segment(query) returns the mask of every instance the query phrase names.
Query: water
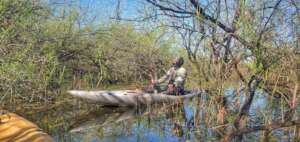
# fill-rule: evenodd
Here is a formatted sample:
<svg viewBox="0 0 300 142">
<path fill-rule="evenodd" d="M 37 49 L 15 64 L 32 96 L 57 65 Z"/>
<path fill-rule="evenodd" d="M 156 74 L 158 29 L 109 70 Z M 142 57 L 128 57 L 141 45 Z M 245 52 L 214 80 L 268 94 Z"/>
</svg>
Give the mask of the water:
<svg viewBox="0 0 300 142">
<path fill-rule="evenodd" d="M 136 109 L 132 108 L 122 109 L 115 108 L 113 111 L 111 108 L 104 108 L 102 111 L 106 113 L 100 113 L 92 117 L 86 118 L 86 120 L 74 124 L 69 132 L 65 133 L 65 137 L 69 138 L 70 141 L 139 141 L 187 141 L 185 140 L 197 141 L 197 129 L 194 125 L 194 113 L 192 108 L 187 102 L 187 104 L 171 106 L 167 105 L 163 105 L 153 106 L 150 108 L 144 108 Z M 55 137 L 59 142 L 60 136 Z"/>
<path fill-rule="evenodd" d="M 209 94 L 187 100 L 181 104 L 169 105 L 171 104 L 154 105 L 150 107 L 128 108 L 105 108 L 74 99 L 69 104 L 64 107 L 60 107 L 41 112 L 33 112 L 24 116 L 35 123 L 52 136 L 57 141 L 91 142 L 114 141 L 118 142 L 125 141 L 145 141 L 149 142 L 164 141 L 172 141 L 176 142 L 187 141 L 193 142 L 204 141 L 218 141 L 223 138 L 226 133 L 226 127 L 222 127 L 222 124 L 218 124 L 217 120 L 218 114 L 218 102 L 215 102 Z M 247 124 L 250 127 L 255 125 L 264 124 L 266 120 L 278 118 L 284 106 L 280 106 L 280 100 L 272 99 L 264 92 L 257 91 L 255 98 L 250 110 L 250 115 Z M 245 100 L 245 96 L 234 97 L 232 89 L 228 89 L 224 91 L 227 99 L 227 113 L 225 119 L 225 125 L 231 123 L 239 109 L 241 103 Z M 271 138 L 277 141 L 289 141 L 294 139 L 294 128 L 277 129 L 271 133 Z M 262 132 L 247 133 L 241 137 L 242 141 L 261 141 Z M 237 139 L 235 141 L 241 141 Z"/>
</svg>

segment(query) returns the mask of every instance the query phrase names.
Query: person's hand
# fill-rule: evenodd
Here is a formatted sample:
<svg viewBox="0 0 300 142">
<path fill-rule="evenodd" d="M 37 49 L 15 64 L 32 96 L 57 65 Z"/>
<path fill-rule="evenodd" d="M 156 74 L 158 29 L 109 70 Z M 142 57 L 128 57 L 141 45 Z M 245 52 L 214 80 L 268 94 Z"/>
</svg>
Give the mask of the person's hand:
<svg viewBox="0 0 300 142">
<path fill-rule="evenodd" d="M 151 80 L 151 84 L 154 84 L 156 81 L 152 74 L 149 74 Z"/>
<path fill-rule="evenodd" d="M 159 84 L 158 80 L 154 80 L 153 79 L 152 84 L 155 85 Z"/>
<path fill-rule="evenodd" d="M 153 78 L 151 78 L 151 84 L 157 84 L 158 82 L 158 80 L 156 80 Z"/>
</svg>

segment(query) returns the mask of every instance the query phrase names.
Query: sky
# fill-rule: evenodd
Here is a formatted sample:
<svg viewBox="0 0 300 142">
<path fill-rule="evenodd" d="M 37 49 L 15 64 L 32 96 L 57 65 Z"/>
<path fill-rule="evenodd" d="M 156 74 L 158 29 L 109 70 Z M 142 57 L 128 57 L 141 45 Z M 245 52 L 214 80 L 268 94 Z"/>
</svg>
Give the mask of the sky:
<svg viewBox="0 0 300 142">
<path fill-rule="evenodd" d="M 110 20 L 111 18 L 116 16 L 116 12 L 117 2 L 119 0 L 80 0 L 79 2 L 79 6 L 85 8 L 89 10 L 89 15 L 93 17 L 97 17 L 97 21 L 104 22 L 106 22 Z M 141 8 L 141 3 L 137 0 L 121 0 L 120 15 L 121 18 L 133 18 L 138 16 L 139 11 L 138 11 L 140 6 Z"/>
<path fill-rule="evenodd" d="M 118 0 L 80 0 L 80 5 L 83 6 L 92 6 L 93 8 L 93 10 L 101 12 L 106 12 L 106 14 L 113 14 L 116 8 Z M 139 0 L 121 0 L 121 8 L 122 16 L 134 16 L 138 12 L 137 10 L 140 4 L 138 1 Z"/>
<path fill-rule="evenodd" d="M 53 3 L 70 3 L 70 5 L 78 11 L 80 15 L 80 20 L 85 22 L 86 24 L 87 25 L 92 23 L 92 26 L 96 26 L 100 24 L 108 24 L 113 20 L 112 18 L 116 16 L 116 8 L 118 1 L 119 0 L 44 0 Z M 139 14 L 142 14 L 141 10 L 142 10 L 144 6 L 145 0 L 120 0 L 121 2 L 120 17 L 123 19 L 131 19 L 143 17 Z M 289 29 L 290 25 L 285 25 L 281 24 L 281 26 L 278 26 L 278 32 L 282 31 L 284 32 L 280 35 L 288 36 L 293 32 Z M 296 13 L 290 9 L 287 9 L 290 11 L 283 12 L 286 14 L 281 16 L 283 17 L 290 18 L 290 13 Z M 208 0 L 200 0 L 202 4 L 206 5 Z M 289 3 L 285 2 L 282 2 L 281 5 L 284 6 Z M 226 23 L 227 19 L 223 19 L 222 23 Z M 269 5 L 275 5 L 272 3 L 265 3 Z M 64 5 L 62 4 L 58 5 L 62 7 Z M 261 4 L 256 6 L 261 7 Z M 57 8 L 57 5 L 53 6 Z"/>
<path fill-rule="evenodd" d="M 82 18 L 82 21 L 87 21 L 88 24 L 92 21 L 99 24 L 100 23 L 106 23 L 112 20 L 112 18 L 116 16 L 116 9 L 118 1 L 119 0 L 45 0 L 46 2 L 50 4 L 53 8 L 58 10 L 58 16 L 60 13 L 59 11 L 65 7 L 71 7 L 80 13 L 80 18 Z M 120 13 L 120 17 L 126 19 L 132 19 L 138 16 L 139 12 L 143 6 L 141 2 L 143 0 L 120 0 L 121 2 Z"/>
</svg>

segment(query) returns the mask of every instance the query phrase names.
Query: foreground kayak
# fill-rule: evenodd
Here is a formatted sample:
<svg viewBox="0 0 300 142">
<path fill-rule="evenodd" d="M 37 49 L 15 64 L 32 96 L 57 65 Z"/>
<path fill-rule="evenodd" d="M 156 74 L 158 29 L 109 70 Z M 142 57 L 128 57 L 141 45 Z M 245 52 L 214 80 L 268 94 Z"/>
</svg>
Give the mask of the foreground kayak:
<svg viewBox="0 0 300 142">
<path fill-rule="evenodd" d="M 17 115 L 18 114 L 11 113 L 8 113 L 0 115 L 0 141 L 3 142 L 54 142 L 54 141 L 49 135 L 45 133 L 36 125 L 22 117 Z"/>
<path fill-rule="evenodd" d="M 200 95 L 203 91 L 198 90 L 196 91 L 192 91 L 189 93 L 185 95 L 178 96 L 168 95 L 160 93 L 154 94 L 136 91 L 130 90 L 110 91 L 89 91 L 75 90 L 71 90 L 67 92 L 73 96 L 85 99 L 91 101 L 96 102 L 101 105 L 106 106 L 130 106 L 145 105 L 149 105 L 155 103 L 165 103 L 176 102 L 185 99 L 191 98 L 195 96 Z"/>
</svg>

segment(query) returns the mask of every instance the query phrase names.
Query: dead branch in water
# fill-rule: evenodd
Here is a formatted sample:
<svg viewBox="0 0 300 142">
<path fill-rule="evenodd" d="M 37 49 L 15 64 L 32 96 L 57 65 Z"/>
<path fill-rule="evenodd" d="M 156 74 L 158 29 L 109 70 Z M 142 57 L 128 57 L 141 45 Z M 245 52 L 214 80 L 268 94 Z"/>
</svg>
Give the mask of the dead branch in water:
<svg viewBox="0 0 300 142">
<path fill-rule="evenodd" d="M 259 131 L 265 130 L 267 131 L 271 131 L 277 129 L 288 127 L 295 126 L 296 124 L 296 126 L 300 125 L 300 119 L 296 120 L 287 121 L 283 122 L 281 121 L 274 122 L 270 124 L 261 125 L 257 126 L 249 127 L 251 128 L 246 127 L 237 129 L 232 132 L 231 133 L 226 135 L 222 141 L 226 142 L 231 140 L 233 138 L 237 136 L 238 136 L 249 133 Z"/>
</svg>

